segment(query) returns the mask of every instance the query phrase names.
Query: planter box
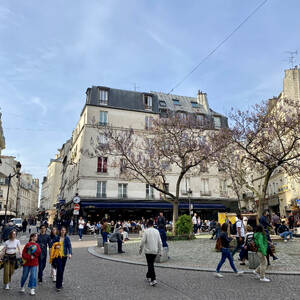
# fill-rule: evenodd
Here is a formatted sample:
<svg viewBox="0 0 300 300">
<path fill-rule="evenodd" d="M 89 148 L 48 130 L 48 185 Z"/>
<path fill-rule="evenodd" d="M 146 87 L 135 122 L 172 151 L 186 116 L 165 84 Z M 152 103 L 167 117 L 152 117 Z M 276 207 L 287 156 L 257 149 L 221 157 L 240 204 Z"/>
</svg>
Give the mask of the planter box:
<svg viewBox="0 0 300 300">
<path fill-rule="evenodd" d="M 248 251 L 248 255 L 249 269 L 255 269 L 259 266 L 260 262 L 259 258 L 256 252 L 254 252 Z"/>
<path fill-rule="evenodd" d="M 98 236 L 97 239 L 97 246 L 99 247 L 103 247 L 103 240 L 102 236 Z"/>
<path fill-rule="evenodd" d="M 167 240 L 170 241 L 186 240 L 193 240 L 195 239 L 195 235 L 193 234 L 189 234 L 191 235 L 184 235 L 168 236 L 167 234 Z"/>
<path fill-rule="evenodd" d="M 104 254 L 110 255 L 115 254 L 119 253 L 118 252 L 118 244 L 116 243 L 105 243 L 104 246 Z"/>
</svg>

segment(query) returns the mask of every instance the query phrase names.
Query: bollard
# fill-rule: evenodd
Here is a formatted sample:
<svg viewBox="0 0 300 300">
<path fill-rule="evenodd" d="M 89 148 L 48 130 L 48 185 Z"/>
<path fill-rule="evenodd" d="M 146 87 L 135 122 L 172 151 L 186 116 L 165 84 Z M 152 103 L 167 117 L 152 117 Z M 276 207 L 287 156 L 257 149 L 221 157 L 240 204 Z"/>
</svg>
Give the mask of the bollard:
<svg viewBox="0 0 300 300">
<path fill-rule="evenodd" d="M 97 237 L 97 246 L 99 247 L 103 247 L 103 239 L 101 235 Z"/>
<path fill-rule="evenodd" d="M 119 253 L 118 252 L 118 244 L 116 243 L 110 243 L 106 242 L 104 245 L 104 254 L 110 255 L 115 254 Z"/>
<path fill-rule="evenodd" d="M 164 247 L 162 251 L 161 256 L 159 255 L 156 256 L 155 262 L 158 263 L 162 263 L 168 261 L 169 257 L 168 258 L 169 249 L 168 247 Z"/>
<path fill-rule="evenodd" d="M 256 252 L 254 252 L 248 251 L 248 255 L 249 269 L 255 269 L 259 266 L 260 262 L 259 258 Z"/>
</svg>

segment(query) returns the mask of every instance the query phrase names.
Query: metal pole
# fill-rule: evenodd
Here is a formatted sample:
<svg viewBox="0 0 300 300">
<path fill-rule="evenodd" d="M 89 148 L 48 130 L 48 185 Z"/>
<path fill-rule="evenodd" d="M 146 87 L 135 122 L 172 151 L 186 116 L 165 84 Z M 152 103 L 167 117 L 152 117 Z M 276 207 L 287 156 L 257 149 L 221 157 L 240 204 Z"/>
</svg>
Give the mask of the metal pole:
<svg viewBox="0 0 300 300">
<path fill-rule="evenodd" d="M 8 201 L 10 188 L 11 178 L 11 174 L 9 174 L 8 179 L 8 185 L 7 194 L 6 201 L 5 212 L 5 216 L 4 221 L 5 219 L 5 225 L 7 222 L 7 213 Z"/>
<path fill-rule="evenodd" d="M 191 217 L 191 202 L 190 204 L 191 200 L 190 197 L 190 192 L 188 192 L 189 198 L 189 214 Z"/>
<path fill-rule="evenodd" d="M 18 203 L 20 199 L 19 198 L 20 183 L 20 175 L 18 178 L 17 196 L 16 203 L 16 218 L 18 218 L 18 215 L 19 203 Z"/>
</svg>

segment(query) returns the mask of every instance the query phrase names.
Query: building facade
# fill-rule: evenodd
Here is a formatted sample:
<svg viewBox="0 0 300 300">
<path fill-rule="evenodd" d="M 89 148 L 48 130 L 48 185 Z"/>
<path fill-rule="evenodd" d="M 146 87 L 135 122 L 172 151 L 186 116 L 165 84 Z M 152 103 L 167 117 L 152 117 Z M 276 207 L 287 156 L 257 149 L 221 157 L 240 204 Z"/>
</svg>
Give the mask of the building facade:
<svg viewBox="0 0 300 300">
<path fill-rule="evenodd" d="M 164 118 L 171 112 L 196 114 L 198 119 L 209 121 L 213 130 L 227 126 L 227 118 L 215 112 L 209 107 L 206 94 L 199 91 L 197 97 L 187 97 L 153 92 L 149 93 L 122 90 L 105 87 L 94 86 L 87 89 L 85 104 L 71 139 L 66 142 L 59 151 L 57 158 L 61 163 L 61 178 L 55 181 L 61 183 L 59 197 L 66 203 L 60 208 L 67 213 L 73 213 L 73 205 L 72 200 L 77 193 L 81 199 L 80 215 L 94 219 L 99 219 L 107 215 L 116 217 L 121 215 L 125 218 L 131 218 L 135 216 L 152 216 L 162 210 L 167 214 L 172 212 L 171 204 L 164 202 L 161 194 L 144 183 L 136 181 L 126 181 L 121 175 L 121 171 L 119 167 L 114 166 L 110 157 L 89 157 L 83 153 L 93 148 L 93 144 L 103 138 L 101 134 L 102 129 L 108 124 L 124 130 L 132 129 L 141 134 L 146 134 L 153 118 Z M 180 199 L 183 203 L 180 207 L 181 211 L 188 212 L 188 203 L 192 202 L 193 210 L 207 216 L 218 211 L 237 209 L 237 201 L 233 193 L 228 187 L 225 175 L 214 164 L 202 168 L 200 175 L 187 174 L 182 182 Z M 174 192 L 176 179 L 178 175 L 171 172 L 168 176 L 169 191 Z M 48 177 L 45 183 L 50 191 L 51 185 Z"/>
</svg>

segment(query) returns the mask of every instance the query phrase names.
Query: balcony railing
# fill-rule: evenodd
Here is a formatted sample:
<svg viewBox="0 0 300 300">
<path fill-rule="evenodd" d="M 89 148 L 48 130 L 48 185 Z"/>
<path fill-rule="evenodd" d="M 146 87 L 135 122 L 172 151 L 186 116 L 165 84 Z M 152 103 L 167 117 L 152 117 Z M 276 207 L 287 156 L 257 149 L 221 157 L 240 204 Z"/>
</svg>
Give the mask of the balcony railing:
<svg viewBox="0 0 300 300">
<path fill-rule="evenodd" d="M 228 197 L 228 192 L 226 191 L 220 191 L 220 196 L 223 197 Z"/>
<path fill-rule="evenodd" d="M 200 191 L 200 195 L 203 196 L 211 196 L 212 192 L 211 194 L 211 191 Z"/>
<path fill-rule="evenodd" d="M 97 193 L 96 197 L 99 198 L 106 198 L 107 197 L 106 193 Z"/>
</svg>

